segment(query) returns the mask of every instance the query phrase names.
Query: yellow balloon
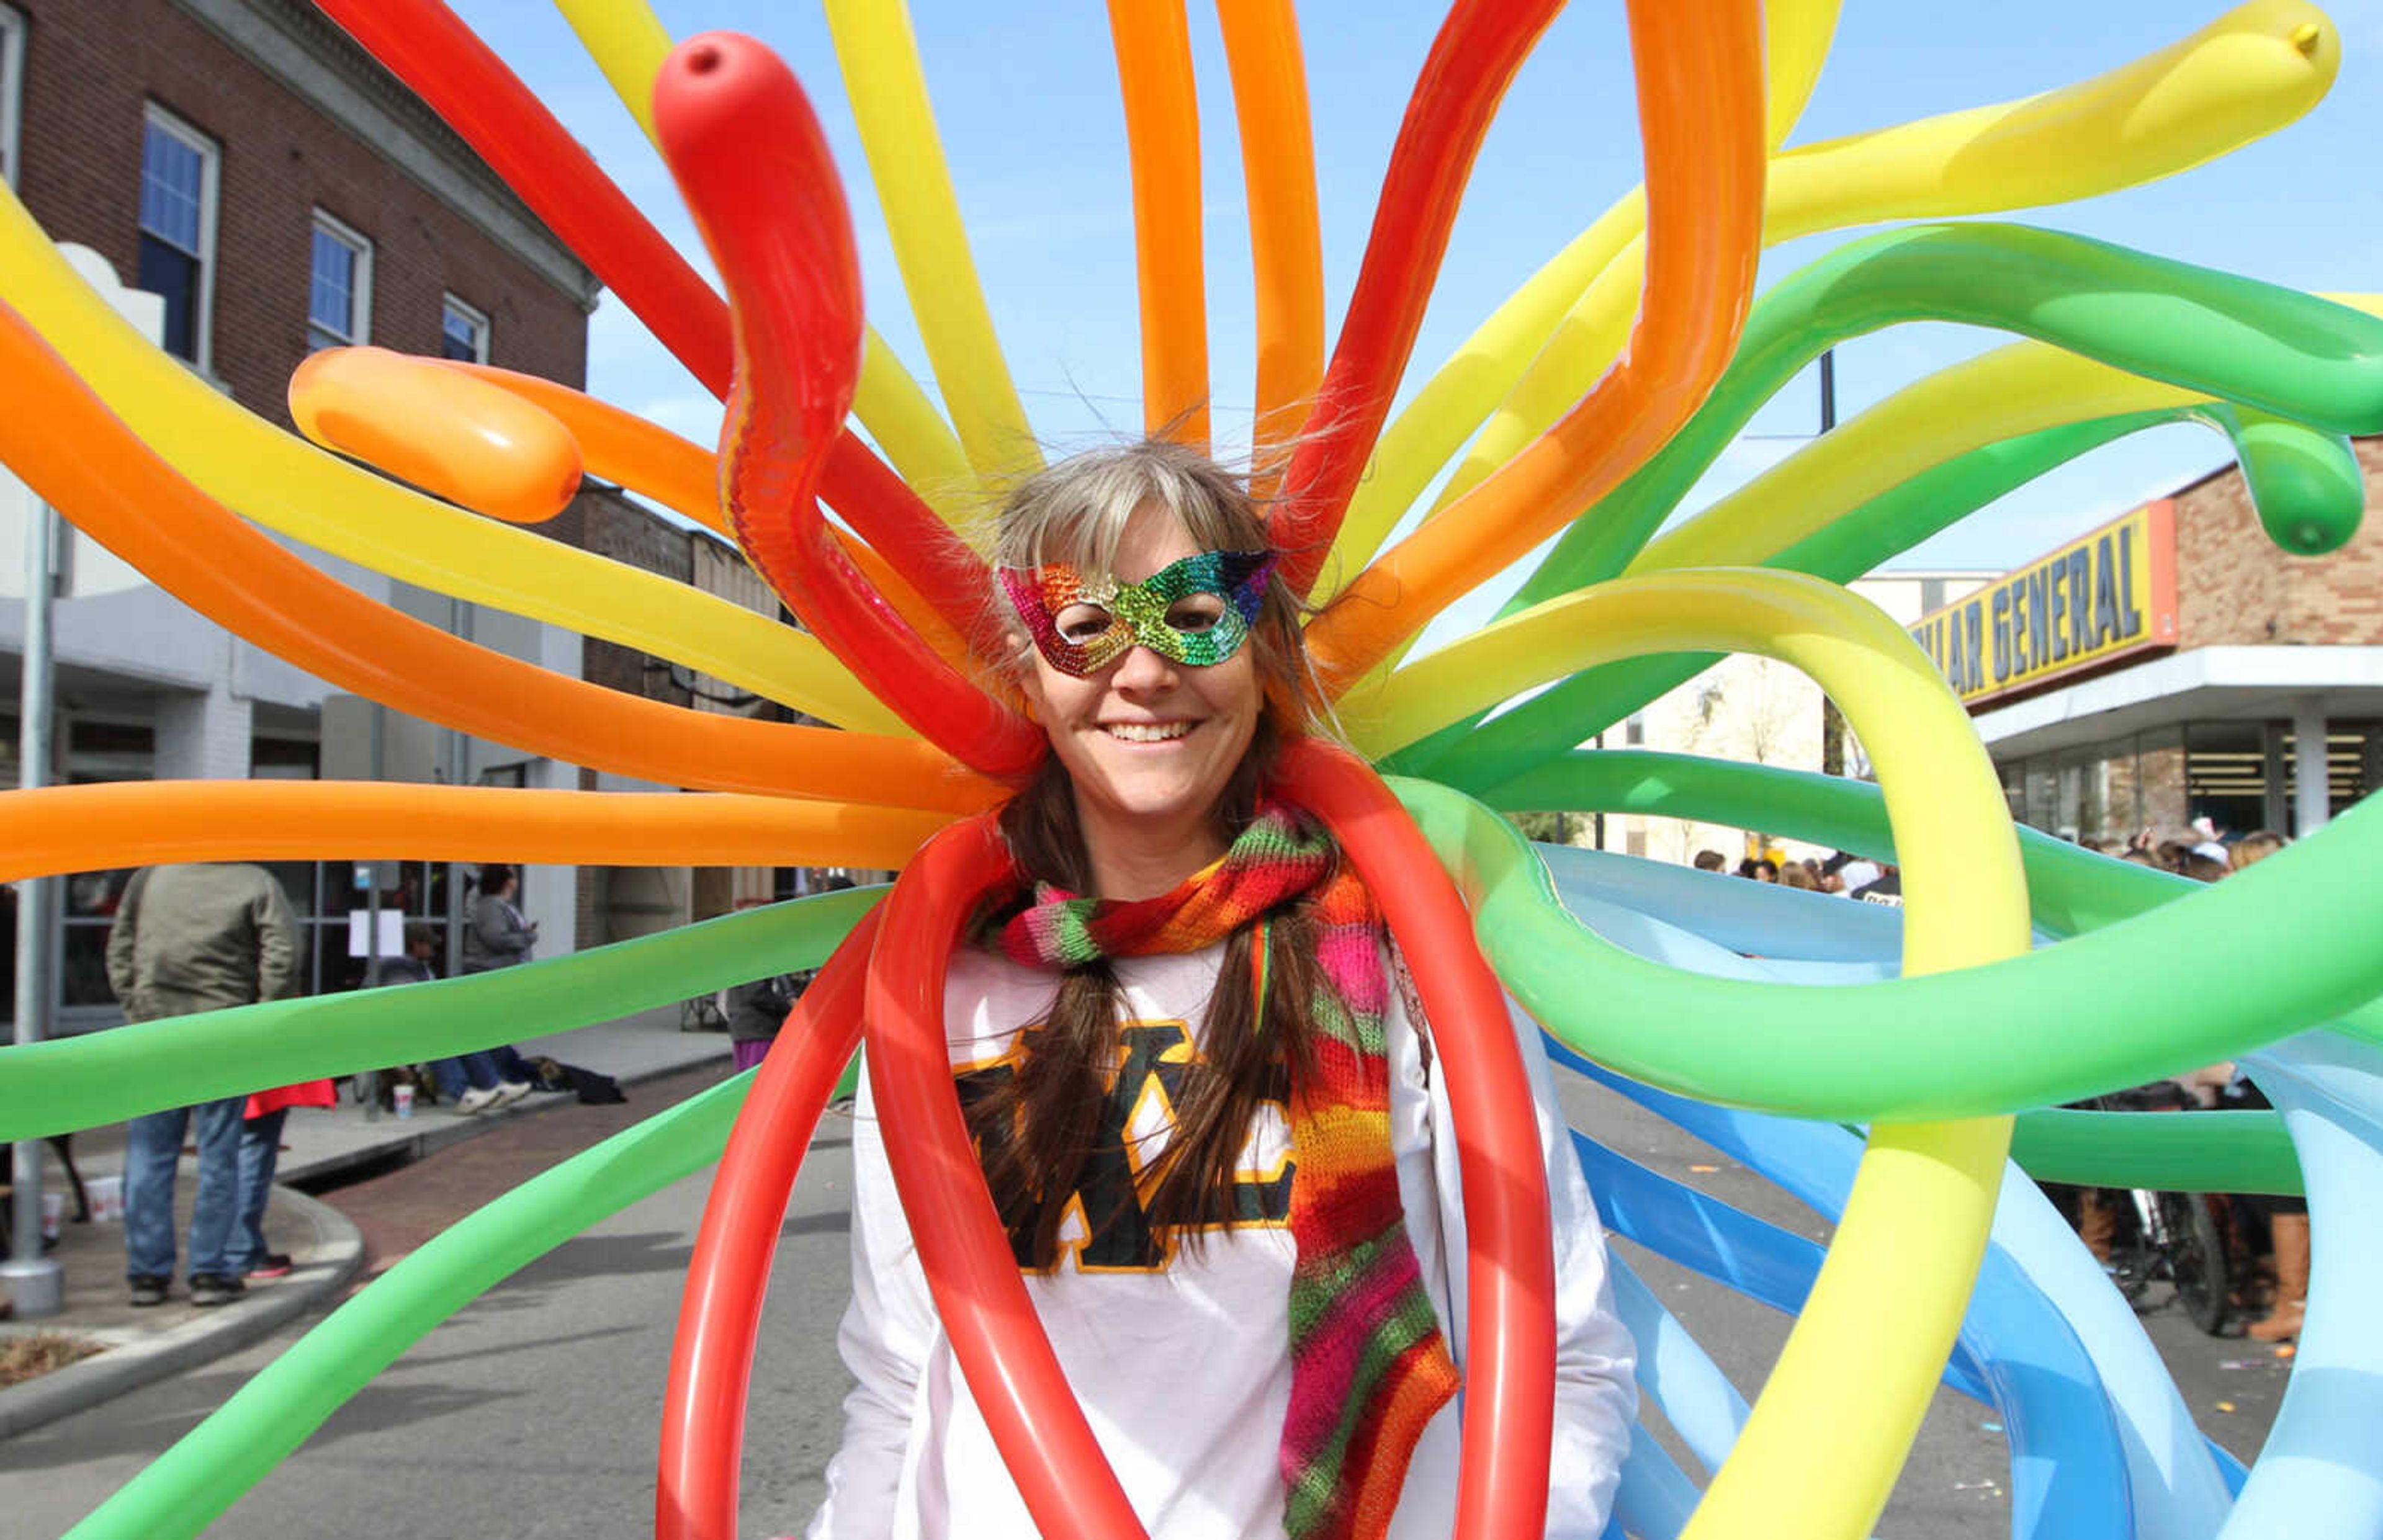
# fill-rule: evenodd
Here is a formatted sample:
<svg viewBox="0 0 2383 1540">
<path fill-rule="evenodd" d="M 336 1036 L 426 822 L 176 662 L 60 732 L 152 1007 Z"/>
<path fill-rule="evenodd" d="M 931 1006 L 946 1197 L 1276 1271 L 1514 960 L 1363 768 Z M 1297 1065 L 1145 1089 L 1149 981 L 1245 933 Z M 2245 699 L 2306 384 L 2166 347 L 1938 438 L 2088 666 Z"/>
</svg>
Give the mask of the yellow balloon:
<svg viewBox="0 0 2383 1540">
<path fill-rule="evenodd" d="M 1825 690 L 1872 752 L 1905 875 L 1903 969 L 1908 976 L 1981 965 L 2023 953 L 2031 942 L 2024 876 L 1999 782 L 1967 715 L 1932 663 L 1883 612 L 1836 585 L 1801 573 L 1705 569 L 1605 583 L 1523 611 L 1401 671 L 1371 700 L 1341 703 L 1362 745 L 1377 754 L 1534 685 L 1599 664 L 1672 651 L 1746 651 L 1779 659 L 1802 670 Z M 1822 1269 L 1747 1425 L 1683 1534 L 1698 1540 L 1866 1534 L 1884 1506 L 1951 1349 L 1986 1245 L 2009 1141 L 2010 1118 L 1875 1126 Z"/>
<path fill-rule="evenodd" d="M 667 31 L 642 0 L 553 0 L 555 7 L 574 31 L 591 60 L 596 63 L 626 109 L 630 112 L 649 142 L 658 142 L 652 109 L 652 88 L 661 66 L 673 45 Z"/>
<path fill-rule="evenodd" d="M 900 362 L 872 326 L 865 330 L 863 363 L 854 395 L 853 413 L 901 477 L 959 535 L 982 553 L 990 548 L 979 481 L 958 440 L 925 390 Z"/>
<path fill-rule="evenodd" d="M 1389 424 L 1354 496 L 1313 596 L 1318 605 L 1327 601 L 1368 561 L 1435 474 L 1522 377 L 1534 357 L 1591 281 L 1645 231 L 1644 184 L 1617 202 L 1504 302 Z M 1783 143 L 1811 94 L 1835 30 L 1841 0 L 1775 0 L 1764 6 L 1767 133 L 1772 149 Z"/>
<path fill-rule="evenodd" d="M 872 326 L 866 329 L 863 365 L 854 396 L 853 413 L 900 474 L 948 524 L 964 524 L 974 513 L 973 479 L 959 444 L 927 396 Z M 642 0 L 553 0 L 649 142 L 655 142 L 650 87 L 673 44 L 669 33 Z"/>
<path fill-rule="evenodd" d="M 996 485 L 1041 467 L 1041 453 L 1001 354 L 935 126 L 907 5 L 901 0 L 827 0 L 826 15 L 894 250 L 936 380 L 970 464 L 980 476 Z"/>
<path fill-rule="evenodd" d="M 1840 425 L 1649 543 L 1624 570 L 1627 576 L 1679 568 L 1756 563 L 1833 524 L 1836 519 L 1913 476 L 1988 443 L 2088 419 L 2198 404 L 2213 400 L 2204 392 L 2158 382 L 2032 340 L 2007 345 L 1922 378 Z M 2383 295 L 2328 295 L 2334 302 L 2383 316 Z"/>
<path fill-rule="evenodd" d="M 205 493 L 254 521 L 361 565 L 440 593 L 508 610 L 681 662 L 836 724 L 908 736 L 910 731 L 813 637 L 727 600 L 433 500 L 326 454 L 241 408 L 134 331 L 74 273 L 14 196 L 0 197 L 0 267 L 10 274 L 10 302 L 124 422 Z"/>
<path fill-rule="evenodd" d="M 1766 190 L 1766 244 L 1848 226 L 2040 206 L 2097 195 L 2185 170 L 2295 120 L 2323 97 L 2340 68 L 2340 40 L 2320 11 L 2297 0 L 2252 0 L 2177 43 L 2092 80 L 2020 101 L 1969 109 L 1797 149 L 1772 160 Z M 1636 305 L 1644 260 L 1643 240 L 1633 240 L 1597 277 L 1439 493 L 1435 514 L 1528 445 L 1587 390 L 1621 349 Z"/>
</svg>

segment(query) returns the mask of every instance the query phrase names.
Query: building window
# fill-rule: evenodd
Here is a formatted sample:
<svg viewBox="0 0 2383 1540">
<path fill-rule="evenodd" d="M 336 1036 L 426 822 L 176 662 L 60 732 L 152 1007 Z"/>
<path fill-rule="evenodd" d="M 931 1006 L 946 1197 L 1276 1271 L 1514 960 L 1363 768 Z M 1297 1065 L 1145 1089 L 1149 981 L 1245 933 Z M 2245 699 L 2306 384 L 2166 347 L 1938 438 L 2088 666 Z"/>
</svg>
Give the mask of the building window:
<svg viewBox="0 0 2383 1540">
<path fill-rule="evenodd" d="M 165 350 L 208 372 L 211 360 L 211 303 L 220 154 L 214 142 L 152 103 L 146 109 L 140 209 L 140 234 L 136 287 L 160 295 L 166 300 Z"/>
<path fill-rule="evenodd" d="M 13 189 L 19 180 L 19 144 L 26 31 L 24 17 L 11 6 L 0 4 L 0 181 Z"/>
<path fill-rule="evenodd" d="M 318 208 L 313 218 L 308 338 L 309 352 L 327 348 L 363 345 L 369 340 L 373 271 L 373 245 L 368 239 Z"/>
<path fill-rule="evenodd" d="M 484 363 L 490 362 L 489 322 L 486 314 L 450 294 L 443 299 L 441 356 L 451 360 Z"/>
</svg>

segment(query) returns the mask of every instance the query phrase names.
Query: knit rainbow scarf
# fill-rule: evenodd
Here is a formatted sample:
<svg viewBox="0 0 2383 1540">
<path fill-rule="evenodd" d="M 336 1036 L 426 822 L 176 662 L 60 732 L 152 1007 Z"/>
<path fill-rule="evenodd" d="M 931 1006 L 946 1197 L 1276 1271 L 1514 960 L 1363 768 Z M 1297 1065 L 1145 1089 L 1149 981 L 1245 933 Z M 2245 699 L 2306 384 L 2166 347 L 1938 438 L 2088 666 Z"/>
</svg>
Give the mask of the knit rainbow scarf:
<svg viewBox="0 0 2383 1540">
<path fill-rule="evenodd" d="M 1295 1167 L 1289 1221 L 1297 1256 L 1288 1301 L 1293 1383 L 1278 1455 L 1286 1487 L 1286 1533 L 1296 1540 L 1382 1536 L 1392 1519 L 1414 1447 L 1424 1426 L 1455 1391 L 1459 1381 L 1406 1231 L 1390 1141 L 1385 1021 L 1388 995 L 1377 908 L 1318 822 L 1271 799 L 1221 858 L 1165 895 L 1131 902 L 1099 902 L 1037 883 L 1031 903 L 999 930 L 1001 950 L 1023 965 L 1073 968 L 1117 956 L 1202 951 L 1282 906 L 1304 901 L 1320 930 L 1316 950 L 1325 978 L 1310 1008 L 1315 1069 L 1293 1085 L 1289 1119 Z"/>
</svg>

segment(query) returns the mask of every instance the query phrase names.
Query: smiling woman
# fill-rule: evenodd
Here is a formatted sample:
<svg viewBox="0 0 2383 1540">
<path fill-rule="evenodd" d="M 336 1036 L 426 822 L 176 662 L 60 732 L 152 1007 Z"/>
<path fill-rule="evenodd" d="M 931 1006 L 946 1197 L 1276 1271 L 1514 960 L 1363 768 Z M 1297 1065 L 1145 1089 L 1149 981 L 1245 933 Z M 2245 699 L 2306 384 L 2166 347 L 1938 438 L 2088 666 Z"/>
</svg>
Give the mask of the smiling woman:
<svg viewBox="0 0 2383 1540">
<path fill-rule="evenodd" d="M 1278 771 L 1320 712 L 1291 596 L 1245 484 L 1193 449 L 1157 439 L 1066 460 L 1020 485 L 1003 508 L 994 551 L 1008 608 L 1011 673 L 1054 751 L 998 817 L 1013 875 L 978 914 L 977 945 L 950 967 L 942 1022 L 970 1136 L 1035 1309 L 1123 1492 L 1151 1535 L 1446 1536 L 1454 1525 L 1461 1438 L 1452 1396 L 1467 1357 L 1456 1260 L 1466 1255 L 1452 1117 L 1428 1030 L 1372 896 L 1319 819 L 1284 795 Z M 857 1122 L 853 1300 L 839 1341 L 858 1383 L 813 1536 L 955 1534 L 1026 1537 L 1037 1529 L 962 1374 L 896 1193 L 871 1090 Z M 1601 1233 L 1558 1117 L 1537 1032 L 1523 1031 L 1553 1215 L 1557 1347 L 1555 1445 L 1547 1534 L 1602 1534 L 1635 1405 L 1630 1337 L 1612 1313 Z"/>
</svg>

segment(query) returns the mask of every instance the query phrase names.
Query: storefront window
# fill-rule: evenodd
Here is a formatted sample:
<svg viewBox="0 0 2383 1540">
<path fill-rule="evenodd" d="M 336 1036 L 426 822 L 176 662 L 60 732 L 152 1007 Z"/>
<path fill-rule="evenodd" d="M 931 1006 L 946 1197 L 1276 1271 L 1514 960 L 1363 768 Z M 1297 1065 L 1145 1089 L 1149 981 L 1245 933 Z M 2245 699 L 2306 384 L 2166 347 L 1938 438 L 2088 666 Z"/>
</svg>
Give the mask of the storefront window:
<svg viewBox="0 0 2383 1540">
<path fill-rule="evenodd" d="M 2059 826 L 2058 779 L 2056 761 L 2051 755 L 2030 758 L 2025 764 L 2025 823 L 2048 833 Z"/>
<path fill-rule="evenodd" d="M 2193 721 L 2186 727 L 2187 821 L 2206 817 L 2219 831 L 2240 832 L 2269 826 L 2270 757 L 2273 751 L 2262 721 Z"/>
</svg>

